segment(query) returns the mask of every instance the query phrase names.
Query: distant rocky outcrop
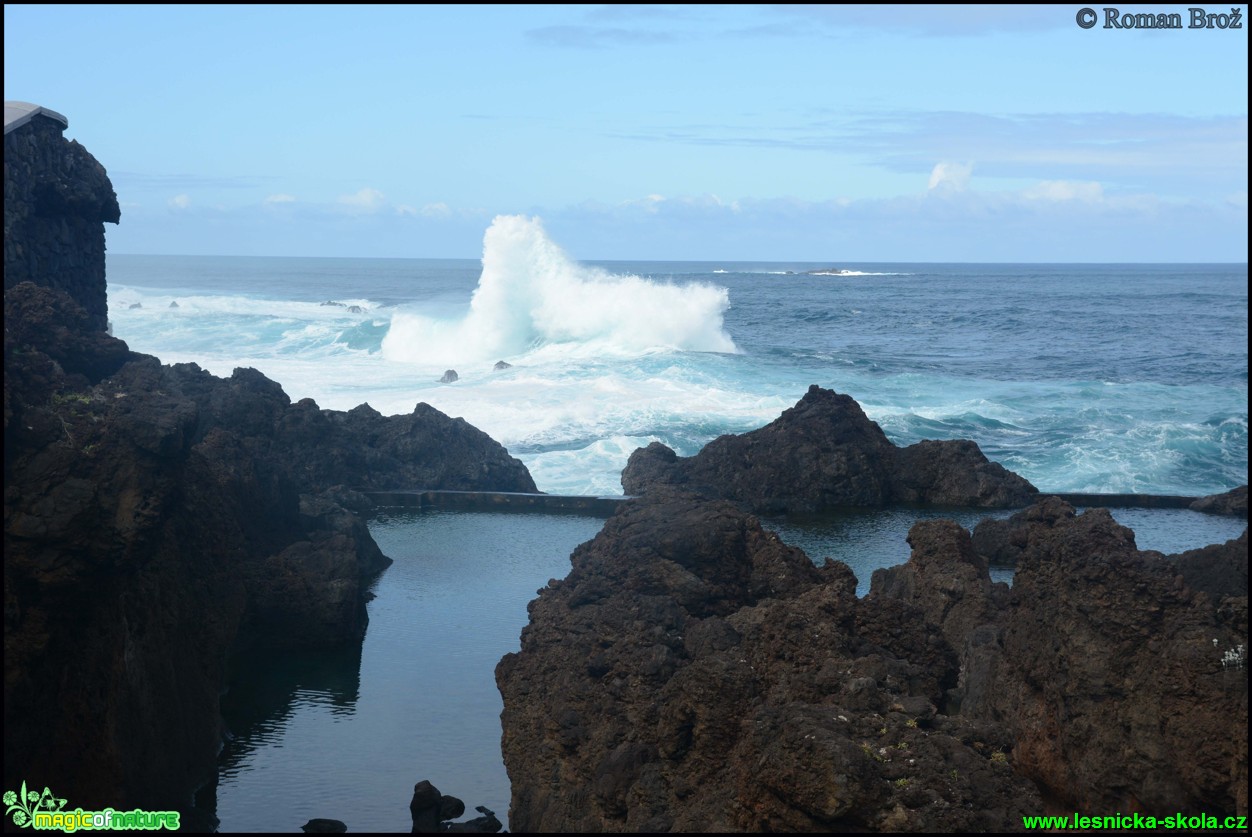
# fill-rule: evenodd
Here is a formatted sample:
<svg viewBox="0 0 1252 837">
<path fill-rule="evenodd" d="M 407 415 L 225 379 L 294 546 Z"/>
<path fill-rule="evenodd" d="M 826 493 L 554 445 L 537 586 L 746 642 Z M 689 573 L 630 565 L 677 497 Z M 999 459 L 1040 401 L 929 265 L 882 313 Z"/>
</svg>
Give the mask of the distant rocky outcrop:
<svg viewBox="0 0 1252 837">
<path fill-rule="evenodd" d="M 852 398 L 812 385 L 804 397 L 769 425 L 748 433 L 718 437 L 693 457 L 681 458 L 658 441 L 633 452 L 621 477 L 626 494 L 642 495 L 662 485 L 672 485 L 709 497 L 727 499 L 755 513 L 809 512 L 837 506 L 876 506 L 905 503 L 996 508 L 1026 506 L 1038 493 L 1027 480 L 986 459 L 973 441 L 924 441 L 902 449 L 893 444 Z"/>
<path fill-rule="evenodd" d="M 1224 493 L 1200 498 L 1190 505 L 1190 509 L 1212 514 L 1243 517 L 1248 518 L 1248 486 L 1244 485 Z"/>
<path fill-rule="evenodd" d="M 992 583 L 967 531 L 946 520 L 919 522 L 908 535 L 913 555 L 905 565 L 875 572 L 869 596 L 857 600 L 853 573 L 840 562 L 819 568 L 734 506 L 660 488 L 623 505 L 594 540 L 575 549 L 568 578 L 549 582 L 532 604 L 520 651 L 502 658 L 495 675 L 504 699 L 503 748 L 513 792 L 509 821 L 517 831 L 919 831 L 1020 831 L 1023 813 L 1127 810 L 1165 815 L 1247 812 L 1247 679 L 1222 654 L 1247 642 L 1247 588 L 1195 589 L 1175 560 L 1136 550 L 1132 533 L 1099 509 L 1080 515 L 1053 497 L 1026 510 L 1014 586 Z M 1246 538 L 1227 547 L 1226 566 L 1247 566 Z"/>
<path fill-rule="evenodd" d="M 440 383 L 452 383 L 460 379 L 457 372 L 452 369 L 447 369 L 438 381 Z"/>
</svg>

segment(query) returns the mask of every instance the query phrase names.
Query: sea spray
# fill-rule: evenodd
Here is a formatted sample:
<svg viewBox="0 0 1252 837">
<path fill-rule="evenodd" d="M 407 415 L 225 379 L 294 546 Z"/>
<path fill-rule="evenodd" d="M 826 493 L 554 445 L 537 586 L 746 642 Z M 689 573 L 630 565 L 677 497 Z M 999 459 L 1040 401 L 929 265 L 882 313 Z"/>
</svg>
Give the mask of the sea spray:
<svg viewBox="0 0 1252 837">
<path fill-rule="evenodd" d="M 518 264 L 526 245 L 547 240 L 527 233 L 530 222 L 521 218 L 511 239 L 489 242 L 487 271 L 482 260 L 109 256 L 110 321 L 132 350 L 156 355 L 166 363 L 195 362 L 219 377 L 252 366 L 279 383 L 293 401 L 312 397 L 323 409 L 348 410 L 366 402 L 385 415 L 406 414 L 420 401 L 465 420 L 497 439 L 530 468 L 541 490 L 562 493 L 613 493 L 630 451 L 656 439 L 689 456 L 723 433 L 742 433 L 773 421 L 814 383 L 853 396 L 897 445 L 925 439 L 974 439 L 986 455 L 1047 490 L 1202 494 L 1222 491 L 1247 481 L 1247 267 L 1152 265 L 851 265 L 868 276 L 813 276 L 821 264 L 652 262 L 601 264 L 600 271 L 564 260 L 570 274 L 588 282 L 594 274 L 619 282 L 627 275 L 671 282 L 681 295 L 701 283 L 726 288 L 732 306 L 712 305 L 703 324 L 733 337 L 736 353 L 648 348 L 632 356 L 594 352 L 608 340 L 540 344 L 521 355 L 490 356 L 478 363 L 397 361 L 384 358 L 381 345 L 397 312 L 416 313 L 454 328 L 469 317 L 472 295 Z M 446 368 L 458 369 L 456 384 L 437 383 Z M 515 365 L 500 372 L 491 367 L 502 358 Z"/>
<path fill-rule="evenodd" d="M 431 367 L 478 363 L 538 354 L 538 359 L 568 357 L 633 357 L 660 350 L 735 353 L 737 348 L 723 327 L 723 315 L 730 304 L 727 289 L 702 283 L 676 285 L 632 275 L 619 275 L 575 262 L 547 237 L 539 219 L 520 216 L 497 216 L 485 234 L 481 276 L 466 314 L 460 319 L 437 319 L 419 311 L 397 311 L 381 347 L 385 359 Z"/>
</svg>

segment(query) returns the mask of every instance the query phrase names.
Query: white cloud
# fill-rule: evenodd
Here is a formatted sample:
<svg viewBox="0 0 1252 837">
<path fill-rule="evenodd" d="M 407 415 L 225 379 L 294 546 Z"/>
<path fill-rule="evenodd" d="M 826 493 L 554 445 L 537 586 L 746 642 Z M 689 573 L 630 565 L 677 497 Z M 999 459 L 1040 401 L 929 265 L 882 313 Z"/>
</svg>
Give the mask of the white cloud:
<svg viewBox="0 0 1252 837">
<path fill-rule="evenodd" d="M 278 193 L 280 194 L 273 194 L 266 197 L 263 202 L 263 203 L 267 205 L 296 202 L 296 197 L 286 194 Z"/>
<path fill-rule="evenodd" d="M 427 203 L 420 210 L 421 215 L 431 218 L 446 218 L 452 215 L 452 209 L 445 203 L 441 202 Z"/>
<path fill-rule="evenodd" d="M 950 162 L 940 162 L 934 166 L 930 175 L 928 189 L 933 190 L 940 188 L 959 191 L 965 189 L 972 173 L 973 163 L 965 164 Z"/>
<path fill-rule="evenodd" d="M 191 198 L 186 194 L 179 194 L 169 199 L 168 204 L 171 208 L 182 210 L 189 208 L 191 204 Z"/>
<path fill-rule="evenodd" d="M 382 209 L 386 202 L 384 194 L 379 190 L 368 187 L 364 187 L 353 194 L 341 196 L 337 199 L 339 203 L 348 207 L 354 212 L 371 213 Z"/>
</svg>

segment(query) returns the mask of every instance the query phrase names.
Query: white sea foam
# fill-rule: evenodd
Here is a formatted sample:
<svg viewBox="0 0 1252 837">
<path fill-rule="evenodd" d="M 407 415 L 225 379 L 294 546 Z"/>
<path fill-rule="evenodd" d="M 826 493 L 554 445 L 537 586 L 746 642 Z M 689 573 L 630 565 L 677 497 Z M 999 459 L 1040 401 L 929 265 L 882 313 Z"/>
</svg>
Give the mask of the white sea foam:
<svg viewBox="0 0 1252 837">
<path fill-rule="evenodd" d="M 1092 368 L 1080 379 L 1061 376 L 1051 364 L 1031 377 L 966 373 L 959 356 L 917 355 L 895 313 L 887 321 L 874 293 L 894 300 L 896 292 L 876 281 L 831 281 L 797 272 L 779 281 L 792 293 L 768 294 L 772 282 L 746 278 L 757 266 L 709 265 L 730 273 L 725 280 L 742 309 L 727 309 L 727 291 L 711 286 L 665 284 L 641 278 L 656 265 L 611 269 L 640 275 L 617 275 L 573 262 L 545 237 L 538 220 L 502 217 L 487 232 L 481 269 L 364 261 L 342 266 L 343 282 L 324 281 L 321 263 L 240 261 L 241 276 L 218 275 L 237 263 L 157 262 L 133 283 L 123 270 L 110 275 L 110 316 L 116 336 L 168 363 L 193 362 L 224 378 L 241 366 L 254 367 L 281 384 L 293 401 L 312 397 L 321 407 L 345 411 L 365 402 L 386 415 L 409 413 L 419 401 L 466 420 L 501 442 L 530 467 L 541 490 L 574 493 L 612 493 L 631 450 L 658 438 L 686 457 L 719 434 L 745 432 L 774 420 L 814 383 L 852 395 L 897 445 L 925 438 L 973 438 L 988 456 L 1049 490 L 1204 492 L 1247 481 L 1246 384 L 1164 382 Z M 831 310 L 846 311 L 847 322 L 810 325 L 807 292 L 831 293 Z M 904 323 L 933 316 L 929 306 L 912 306 Z M 722 323 L 726 322 L 748 352 L 736 354 Z M 448 367 L 461 376 L 453 385 L 437 381 Z M 494 372 L 500 358 L 514 366 Z"/>
<path fill-rule="evenodd" d="M 569 355 L 581 357 L 631 357 L 661 350 L 735 353 L 737 348 L 723 327 L 723 315 L 729 305 L 728 290 L 706 284 L 674 285 L 631 275 L 619 275 L 575 262 L 547 237 L 539 220 L 522 216 L 498 216 L 485 234 L 482 272 L 467 313 L 460 319 L 437 319 L 420 310 L 396 311 L 381 348 L 386 359 L 430 367 L 517 358 L 540 351 L 545 359 Z"/>
</svg>

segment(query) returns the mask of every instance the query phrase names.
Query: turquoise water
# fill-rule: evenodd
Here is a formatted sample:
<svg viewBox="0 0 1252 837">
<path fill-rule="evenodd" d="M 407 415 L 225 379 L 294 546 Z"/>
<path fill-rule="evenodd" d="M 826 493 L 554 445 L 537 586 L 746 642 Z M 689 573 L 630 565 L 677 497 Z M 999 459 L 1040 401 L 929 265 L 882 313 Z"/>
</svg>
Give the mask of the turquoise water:
<svg viewBox="0 0 1252 837">
<path fill-rule="evenodd" d="M 844 264 L 836 266 L 806 263 L 573 262 L 536 226 L 505 218 L 487 232 L 482 260 L 171 257 L 108 255 L 110 317 L 116 335 L 167 362 L 196 362 L 221 376 L 251 365 L 281 383 L 293 400 L 311 396 L 320 406 L 345 410 L 366 402 L 385 414 L 408 413 L 422 400 L 487 432 L 527 464 L 542 491 L 571 494 L 620 494 L 619 474 L 632 450 L 658 440 L 689 456 L 719 434 L 744 432 L 772 421 L 815 383 L 855 397 L 895 443 L 970 437 L 991 457 L 1050 491 L 1209 494 L 1247 483 L 1247 265 L 1076 265 Z M 437 382 L 448 367 L 461 376 L 452 386 Z M 492 371 L 499 359 L 513 368 Z"/>
</svg>

